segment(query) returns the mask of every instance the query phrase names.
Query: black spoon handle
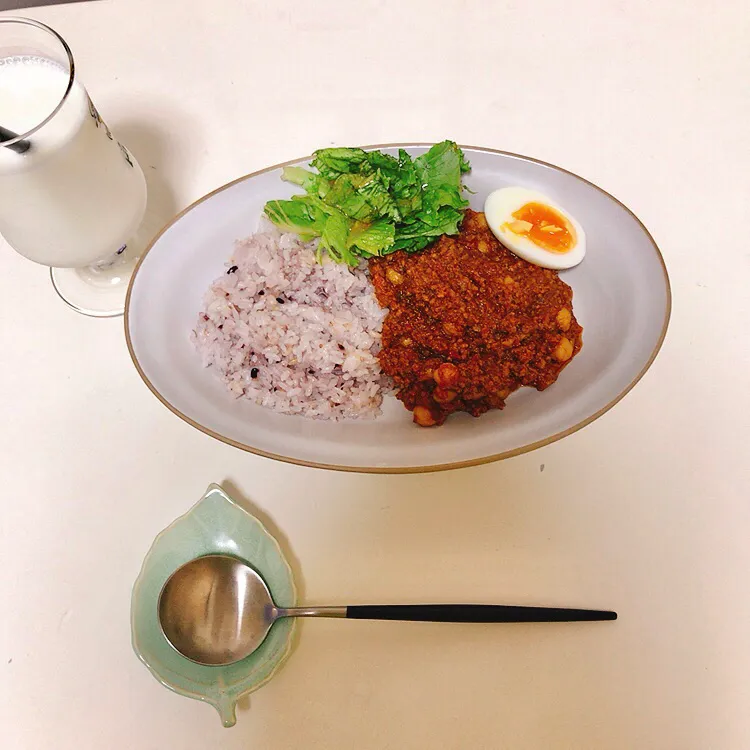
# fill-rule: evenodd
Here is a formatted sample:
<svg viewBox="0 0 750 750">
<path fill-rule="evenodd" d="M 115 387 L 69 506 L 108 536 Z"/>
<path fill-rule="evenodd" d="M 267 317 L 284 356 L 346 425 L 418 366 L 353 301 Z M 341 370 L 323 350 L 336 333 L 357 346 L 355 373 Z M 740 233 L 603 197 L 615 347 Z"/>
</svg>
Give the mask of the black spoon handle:
<svg viewBox="0 0 750 750">
<path fill-rule="evenodd" d="M 20 154 L 25 153 L 30 147 L 30 141 L 26 140 L 22 140 L 7 146 L 6 147 Z M 10 140 L 18 137 L 17 134 L 7 129 L 0 126 L 0 146 L 3 146 L 4 141 Z"/>
<path fill-rule="evenodd" d="M 600 621 L 617 619 L 617 613 L 610 611 L 580 609 L 501 605 L 453 604 L 423 604 L 419 605 L 365 605 L 347 606 L 346 617 L 350 619 L 366 619 L 412 621 L 483 623 L 557 622 Z"/>
</svg>

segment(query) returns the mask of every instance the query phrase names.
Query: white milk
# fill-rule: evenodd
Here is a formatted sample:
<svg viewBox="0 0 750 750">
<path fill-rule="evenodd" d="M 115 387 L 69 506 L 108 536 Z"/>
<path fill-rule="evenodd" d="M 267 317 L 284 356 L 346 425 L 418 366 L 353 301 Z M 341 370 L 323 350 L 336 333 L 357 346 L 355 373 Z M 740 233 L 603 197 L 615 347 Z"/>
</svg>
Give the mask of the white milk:
<svg viewBox="0 0 750 750">
<path fill-rule="evenodd" d="M 81 267 L 112 256 L 134 233 L 140 224 L 145 210 L 146 190 L 143 173 L 134 158 L 113 138 L 106 125 L 101 121 L 84 88 L 76 81 L 60 111 L 45 125 L 29 137 L 31 148 L 22 155 L 0 145 L 0 233 L 17 252 L 36 262 L 56 267 Z M 54 62 L 38 57 L 9 57 L 0 59 L 0 125 L 16 133 L 24 133 L 44 120 L 60 102 L 68 83 L 68 73 Z"/>
</svg>

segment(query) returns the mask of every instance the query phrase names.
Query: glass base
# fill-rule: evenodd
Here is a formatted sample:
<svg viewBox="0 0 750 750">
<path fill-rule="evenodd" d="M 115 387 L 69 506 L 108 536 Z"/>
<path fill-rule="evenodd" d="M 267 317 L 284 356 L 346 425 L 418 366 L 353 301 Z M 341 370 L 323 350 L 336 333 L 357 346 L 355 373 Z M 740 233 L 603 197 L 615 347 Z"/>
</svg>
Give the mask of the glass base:
<svg viewBox="0 0 750 750">
<path fill-rule="evenodd" d="M 53 286 L 60 297 L 69 307 L 82 314 L 98 318 L 115 317 L 124 314 L 125 300 L 130 279 L 139 258 L 163 224 L 157 217 L 147 212 L 138 231 L 111 259 L 83 268 L 51 268 L 50 273 Z"/>
</svg>

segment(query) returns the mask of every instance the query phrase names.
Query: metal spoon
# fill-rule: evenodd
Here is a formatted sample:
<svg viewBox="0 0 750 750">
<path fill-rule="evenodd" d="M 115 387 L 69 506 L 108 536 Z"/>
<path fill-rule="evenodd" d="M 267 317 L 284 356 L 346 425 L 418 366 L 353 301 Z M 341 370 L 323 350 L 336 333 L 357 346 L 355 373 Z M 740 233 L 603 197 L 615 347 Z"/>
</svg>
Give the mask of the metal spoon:
<svg viewBox="0 0 750 750">
<path fill-rule="evenodd" d="M 192 661 L 205 665 L 227 665 L 245 658 L 259 647 L 274 622 L 281 617 L 328 617 L 363 619 L 456 622 L 561 622 L 615 620 L 616 612 L 578 609 L 466 604 L 402 605 L 379 605 L 328 607 L 282 608 L 276 606 L 262 577 L 246 563 L 227 555 L 209 555 L 192 560 L 175 571 L 166 582 L 159 596 L 158 613 L 161 628 L 169 643 L 181 654 Z"/>
</svg>

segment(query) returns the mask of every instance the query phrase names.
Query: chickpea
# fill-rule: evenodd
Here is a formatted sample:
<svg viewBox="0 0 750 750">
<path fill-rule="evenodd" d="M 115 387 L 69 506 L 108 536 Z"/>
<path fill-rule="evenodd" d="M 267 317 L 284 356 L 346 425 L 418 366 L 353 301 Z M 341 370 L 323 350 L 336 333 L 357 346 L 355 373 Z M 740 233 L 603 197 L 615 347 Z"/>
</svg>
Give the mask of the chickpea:
<svg viewBox="0 0 750 750">
<path fill-rule="evenodd" d="M 418 426 L 427 427 L 435 426 L 437 422 L 429 408 L 422 406 L 415 406 L 413 412 L 413 420 Z"/>
<path fill-rule="evenodd" d="M 483 240 L 480 240 L 477 244 L 477 250 L 481 253 L 485 254 L 489 252 L 489 247 L 487 243 Z"/>
<path fill-rule="evenodd" d="M 514 283 L 513 277 L 507 276 L 503 279 L 505 285 L 510 285 Z"/>
<path fill-rule="evenodd" d="M 459 332 L 456 326 L 449 322 L 443 323 L 443 329 L 445 333 L 451 336 L 456 336 Z"/>
<path fill-rule="evenodd" d="M 411 338 L 405 337 L 401 339 L 401 345 L 405 347 L 409 347 L 412 345 L 413 341 Z"/>
<path fill-rule="evenodd" d="M 454 386 L 458 383 L 459 375 L 459 369 L 451 363 L 442 363 L 434 373 L 433 378 L 439 387 L 444 388 L 450 388 Z"/>
<path fill-rule="evenodd" d="M 386 276 L 390 282 L 396 285 L 402 284 L 404 279 L 402 274 L 392 268 L 388 268 L 386 272 Z"/>
<path fill-rule="evenodd" d="M 564 331 L 568 331 L 570 327 L 572 319 L 571 311 L 567 308 L 563 308 L 557 313 L 556 320 L 560 328 Z"/>
<path fill-rule="evenodd" d="M 445 389 L 437 386 L 433 392 L 432 396 L 435 401 L 440 404 L 449 403 L 456 398 L 457 392 L 454 390 Z"/>
<path fill-rule="evenodd" d="M 573 344 L 569 339 L 562 337 L 553 353 L 554 358 L 561 362 L 564 362 L 570 359 L 573 353 Z"/>
<path fill-rule="evenodd" d="M 508 388 L 494 392 L 496 393 L 494 394 L 497 399 L 503 400 L 507 399 L 511 392 L 512 391 Z"/>
</svg>

